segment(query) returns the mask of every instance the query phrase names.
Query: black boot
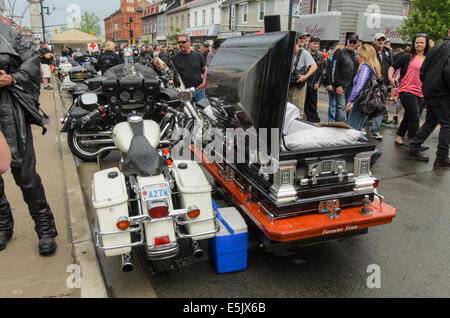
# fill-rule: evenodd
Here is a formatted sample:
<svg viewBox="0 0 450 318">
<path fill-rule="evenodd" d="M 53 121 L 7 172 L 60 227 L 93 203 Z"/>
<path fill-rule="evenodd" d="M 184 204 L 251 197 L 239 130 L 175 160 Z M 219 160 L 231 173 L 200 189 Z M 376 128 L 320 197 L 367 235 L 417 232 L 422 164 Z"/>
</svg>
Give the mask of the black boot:
<svg viewBox="0 0 450 318">
<path fill-rule="evenodd" d="M 50 255 L 54 253 L 57 247 L 57 245 L 54 238 L 52 237 L 43 237 L 39 239 L 39 254 L 45 256 Z"/>
<path fill-rule="evenodd" d="M 12 232 L 11 234 L 7 233 L 0 232 L 0 251 L 6 248 L 7 244 L 7 242 L 11 239 L 12 235 Z"/>
</svg>

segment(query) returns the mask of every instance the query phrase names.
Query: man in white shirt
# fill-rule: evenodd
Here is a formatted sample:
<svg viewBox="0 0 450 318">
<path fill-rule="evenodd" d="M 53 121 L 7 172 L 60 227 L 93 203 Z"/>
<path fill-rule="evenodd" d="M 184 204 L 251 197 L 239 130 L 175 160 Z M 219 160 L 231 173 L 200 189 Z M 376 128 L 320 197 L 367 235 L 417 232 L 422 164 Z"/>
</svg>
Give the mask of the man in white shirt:
<svg viewBox="0 0 450 318">
<path fill-rule="evenodd" d="M 125 63 L 131 63 L 132 61 L 132 57 L 133 53 L 131 49 L 128 44 L 127 44 L 124 49 L 123 51 L 124 59 Z"/>
</svg>

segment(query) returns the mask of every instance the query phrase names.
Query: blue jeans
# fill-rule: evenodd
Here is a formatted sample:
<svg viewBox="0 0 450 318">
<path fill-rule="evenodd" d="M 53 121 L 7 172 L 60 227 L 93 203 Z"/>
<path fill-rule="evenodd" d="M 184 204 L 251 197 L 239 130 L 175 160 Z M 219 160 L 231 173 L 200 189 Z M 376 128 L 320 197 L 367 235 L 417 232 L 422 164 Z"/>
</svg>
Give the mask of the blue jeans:
<svg viewBox="0 0 450 318">
<path fill-rule="evenodd" d="M 348 123 L 349 127 L 350 126 L 354 129 L 359 131 L 363 130 L 368 122 L 368 116 L 361 114 L 359 110 L 352 104 L 349 114 Z"/>
<path fill-rule="evenodd" d="M 371 133 L 372 135 L 380 132 L 381 123 L 383 118 L 383 113 L 372 119 L 372 124 Z"/>
<path fill-rule="evenodd" d="M 340 96 L 336 94 L 336 109 L 335 121 L 338 122 L 347 122 L 346 118 L 346 114 L 345 110 L 346 106 L 346 101 L 347 101 L 351 94 L 352 88 L 354 86 L 351 85 L 343 87 L 343 94 Z M 336 89 L 333 91 L 336 93 Z"/>
<path fill-rule="evenodd" d="M 328 117 L 328 122 L 335 122 L 336 110 L 336 102 L 335 93 L 332 91 L 328 91 L 329 100 Z"/>
<path fill-rule="evenodd" d="M 200 90 L 196 89 L 193 97 L 194 102 L 197 102 L 201 100 L 202 99 L 206 98 L 206 95 L 205 90 Z"/>
</svg>

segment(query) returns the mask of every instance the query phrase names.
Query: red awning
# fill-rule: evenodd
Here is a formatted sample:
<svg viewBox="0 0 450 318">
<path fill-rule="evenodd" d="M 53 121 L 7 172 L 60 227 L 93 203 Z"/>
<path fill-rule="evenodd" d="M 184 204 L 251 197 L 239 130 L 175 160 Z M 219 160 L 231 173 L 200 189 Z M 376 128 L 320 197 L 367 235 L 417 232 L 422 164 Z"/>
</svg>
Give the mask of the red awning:
<svg viewBox="0 0 450 318">
<path fill-rule="evenodd" d="M 265 32 L 265 30 L 263 29 L 261 30 L 254 34 L 264 34 Z"/>
</svg>

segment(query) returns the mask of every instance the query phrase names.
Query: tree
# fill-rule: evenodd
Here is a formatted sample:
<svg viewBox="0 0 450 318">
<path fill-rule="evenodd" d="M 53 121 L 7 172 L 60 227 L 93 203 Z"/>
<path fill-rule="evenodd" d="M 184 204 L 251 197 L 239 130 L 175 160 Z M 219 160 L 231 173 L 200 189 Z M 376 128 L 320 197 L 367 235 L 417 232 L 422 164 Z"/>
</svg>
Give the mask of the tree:
<svg viewBox="0 0 450 318">
<path fill-rule="evenodd" d="M 101 28 L 100 23 L 101 19 L 97 16 L 96 17 L 95 13 L 84 12 L 81 16 L 79 26 L 76 26 L 76 29 L 80 29 L 79 30 L 84 32 L 90 34 L 90 32 L 94 32 L 94 36 L 97 36 L 101 34 Z"/>
<path fill-rule="evenodd" d="M 170 25 L 169 28 L 169 35 L 167 36 L 168 42 L 169 44 L 174 46 L 177 45 L 177 38 L 181 33 L 181 28 Z"/>
<path fill-rule="evenodd" d="M 5 7 L 5 9 L 6 17 L 9 18 L 20 26 L 21 26 L 24 16 L 29 7 L 29 3 L 27 4 L 16 4 L 17 0 L 6 0 Z"/>
<path fill-rule="evenodd" d="M 431 39 L 437 43 L 442 41 L 447 37 L 447 33 L 449 26 L 448 24 L 450 20 L 450 0 L 413 0 L 410 5 L 409 16 L 402 22 L 402 26 L 398 30 L 403 36 L 403 40 L 410 42 L 417 33 L 426 33 L 429 37 Z"/>
</svg>

